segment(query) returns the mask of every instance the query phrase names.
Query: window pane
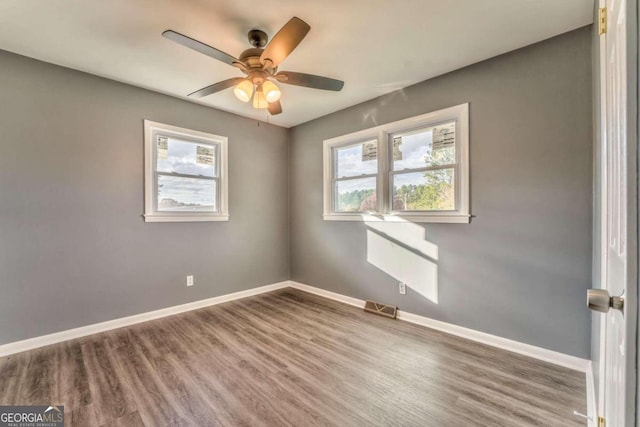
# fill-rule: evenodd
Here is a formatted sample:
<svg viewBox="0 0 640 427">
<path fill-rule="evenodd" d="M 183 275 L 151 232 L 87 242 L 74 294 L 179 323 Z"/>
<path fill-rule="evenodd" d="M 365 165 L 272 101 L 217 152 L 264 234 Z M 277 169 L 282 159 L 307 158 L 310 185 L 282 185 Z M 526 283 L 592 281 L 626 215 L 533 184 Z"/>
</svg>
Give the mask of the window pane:
<svg viewBox="0 0 640 427">
<path fill-rule="evenodd" d="M 366 174 L 373 174 L 377 173 L 378 164 L 377 161 L 377 141 L 373 140 L 356 145 L 346 147 L 336 148 L 334 152 L 336 169 L 335 174 L 335 178 L 351 177 Z"/>
<path fill-rule="evenodd" d="M 413 169 L 434 166 L 455 164 L 455 122 L 450 122 L 444 124 L 406 133 L 393 134 L 389 137 L 392 145 L 393 161 L 393 170 Z"/>
<path fill-rule="evenodd" d="M 393 175 L 393 210 L 399 211 L 404 210 L 410 211 L 414 210 L 419 211 L 426 211 L 455 210 L 454 168 L 447 168 L 438 170 L 400 174 Z"/>
<path fill-rule="evenodd" d="M 156 135 L 157 163 L 156 171 L 211 177 L 216 176 L 215 172 L 216 162 L 216 147 L 211 145 L 201 144 L 189 141 L 185 141 L 161 135 Z"/>
<path fill-rule="evenodd" d="M 370 178 L 355 179 L 344 181 L 340 181 L 336 182 L 336 192 L 335 196 L 336 210 L 338 212 L 377 211 L 376 190 L 376 177 L 368 177 Z"/>
<path fill-rule="evenodd" d="M 214 180 L 158 175 L 158 211 L 193 212 L 213 212 L 217 211 L 216 200 L 216 186 L 217 182 Z"/>
</svg>

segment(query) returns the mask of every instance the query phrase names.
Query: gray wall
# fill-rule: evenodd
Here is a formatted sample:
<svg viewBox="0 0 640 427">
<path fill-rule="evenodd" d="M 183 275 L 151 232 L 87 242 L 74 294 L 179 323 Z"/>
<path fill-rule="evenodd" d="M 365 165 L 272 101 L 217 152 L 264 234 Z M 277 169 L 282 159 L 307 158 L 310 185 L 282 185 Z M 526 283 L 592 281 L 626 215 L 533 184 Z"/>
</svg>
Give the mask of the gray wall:
<svg viewBox="0 0 640 427">
<path fill-rule="evenodd" d="M 192 103 L 4 52 L 0 55 L 0 344 L 285 280 L 289 278 L 288 233 L 288 131 Z M 210 223 L 143 223 L 143 118 L 229 137 L 230 222 Z M 185 287 L 186 274 L 195 275 L 195 287 Z"/>
<path fill-rule="evenodd" d="M 591 27 L 586 27 L 543 42 L 497 57 L 324 117 L 292 129 L 290 155 L 291 279 L 348 295 L 399 305 L 400 309 L 553 350 L 586 358 L 590 356 L 590 314 L 584 306 L 585 293 L 591 282 L 592 244 L 592 146 Z M 433 303 L 410 290 L 405 297 L 398 294 L 397 281 L 366 262 L 366 224 L 322 221 L 322 143 L 324 139 L 470 101 L 471 133 L 471 207 L 474 217 L 471 224 L 422 224 L 426 238 L 439 246 L 439 304 Z"/>
</svg>

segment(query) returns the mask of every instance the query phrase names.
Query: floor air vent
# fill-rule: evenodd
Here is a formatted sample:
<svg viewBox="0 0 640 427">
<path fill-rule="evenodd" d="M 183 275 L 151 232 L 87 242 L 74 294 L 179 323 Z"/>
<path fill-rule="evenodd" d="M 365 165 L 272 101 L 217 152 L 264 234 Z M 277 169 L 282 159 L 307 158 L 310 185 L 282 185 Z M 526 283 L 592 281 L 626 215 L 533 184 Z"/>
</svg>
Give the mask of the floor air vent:
<svg viewBox="0 0 640 427">
<path fill-rule="evenodd" d="M 397 306 L 391 306 L 371 301 L 366 301 L 365 304 L 364 310 L 368 312 L 391 318 L 395 319 L 397 314 Z"/>
</svg>

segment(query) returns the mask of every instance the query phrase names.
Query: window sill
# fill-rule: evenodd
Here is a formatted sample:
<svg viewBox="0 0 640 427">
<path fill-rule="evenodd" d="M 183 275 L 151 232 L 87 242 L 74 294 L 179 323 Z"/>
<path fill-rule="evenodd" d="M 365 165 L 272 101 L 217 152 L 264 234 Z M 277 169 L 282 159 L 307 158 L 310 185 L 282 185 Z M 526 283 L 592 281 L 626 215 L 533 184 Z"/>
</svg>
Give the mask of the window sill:
<svg viewBox="0 0 640 427">
<path fill-rule="evenodd" d="M 143 215 L 145 222 L 210 222 L 225 221 L 229 221 L 229 215 L 188 216 L 172 215 Z"/>
<path fill-rule="evenodd" d="M 395 222 L 400 223 L 404 222 L 431 223 L 470 223 L 471 216 L 462 214 L 425 215 L 413 214 L 402 215 L 398 214 L 339 214 L 325 214 L 322 218 L 326 221 L 348 221 L 371 222 Z"/>
</svg>

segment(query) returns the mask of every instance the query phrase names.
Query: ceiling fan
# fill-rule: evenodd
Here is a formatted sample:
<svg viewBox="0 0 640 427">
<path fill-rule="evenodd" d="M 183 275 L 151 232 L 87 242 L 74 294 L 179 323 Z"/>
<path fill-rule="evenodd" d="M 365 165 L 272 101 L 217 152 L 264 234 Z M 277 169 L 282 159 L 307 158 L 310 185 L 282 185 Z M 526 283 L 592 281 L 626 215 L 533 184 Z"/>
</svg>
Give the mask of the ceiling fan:
<svg viewBox="0 0 640 427">
<path fill-rule="evenodd" d="M 309 32 L 310 27 L 306 22 L 294 16 L 290 21 L 286 23 L 267 45 L 268 39 L 266 32 L 255 29 L 248 32 L 249 41 L 253 47 L 242 52 L 238 59 L 228 54 L 208 45 L 172 30 L 167 30 L 162 33 L 163 36 L 177 43 L 235 67 L 241 70 L 247 76 L 228 79 L 208 86 L 189 94 L 188 96 L 200 98 L 234 86 L 235 96 L 243 102 L 249 102 L 253 98 L 253 108 L 267 109 L 271 115 L 281 114 L 282 108 L 279 100 L 281 93 L 274 81 L 299 86 L 332 91 L 340 91 L 344 85 L 343 81 L 315 75 L 288 71 L 278 71 L 278 66 L 293 51 Z"/>
</svg>

